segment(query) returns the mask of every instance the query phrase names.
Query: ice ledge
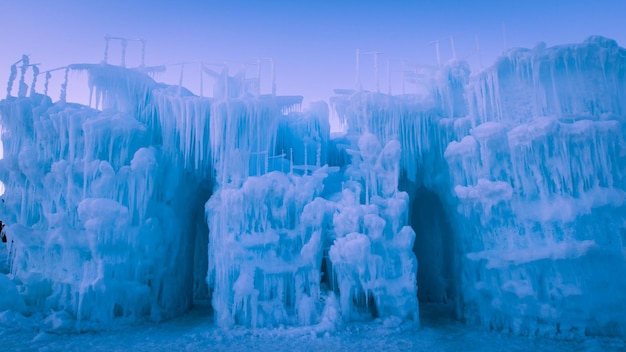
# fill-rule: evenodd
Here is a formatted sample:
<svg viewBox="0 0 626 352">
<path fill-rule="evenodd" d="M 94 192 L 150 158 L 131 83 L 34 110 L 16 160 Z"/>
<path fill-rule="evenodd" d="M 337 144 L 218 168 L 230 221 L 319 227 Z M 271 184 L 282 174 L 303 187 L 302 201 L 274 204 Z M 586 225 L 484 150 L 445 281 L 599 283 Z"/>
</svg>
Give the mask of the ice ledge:
<svg viewBox="0 0 626 352">
<path fill-rule="evenodd" d="M 547 242 L 542 246 L 535 246 L 525 249 L 517 249 L 513 250 L 499 249 L 488 250 L 477 252 L 469 253 L 465 256 L 472 261 L 487 260 L 486 269 L 505 269 L 513 265 L 519 265 L 541 260 L 548 259 L 553 261 L 557 260 L 572 259 L 580 258 L 588 253 L 591 249 L 599 247 L 594 240 L 590 240 L 578 241 L 573 240 L 556 243 Z"/>
</svg>

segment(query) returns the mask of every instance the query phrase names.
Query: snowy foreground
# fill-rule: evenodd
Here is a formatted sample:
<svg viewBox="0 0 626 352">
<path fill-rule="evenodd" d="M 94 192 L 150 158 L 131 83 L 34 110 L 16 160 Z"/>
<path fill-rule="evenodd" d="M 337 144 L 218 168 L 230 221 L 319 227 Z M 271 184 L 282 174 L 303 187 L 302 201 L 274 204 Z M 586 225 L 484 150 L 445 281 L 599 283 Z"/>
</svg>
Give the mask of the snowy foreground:
<svg viewBox="0 0 626 352">
<path fill-rule="evenodd" d="M 491 68 L 473 74 L 465 62 L 454 61 L 420 76 L 418 94 L 389 95 L 361 90 L 337 89 L 329 105 L 319 102 L 302 112 L 302 97 L 259 94 L 260 79 L 201 67 L 201 75 L 214 81 L 213 97 L 195 96 L 183 87 L 157 83 L 151 76 L 159 67 L 128 68 L 105 63 L 68 65 L 58 102 L 46 95 L 51 72 L 46 72 L 42 91 L 39 70 L 26 56 L 12 66 L 7 98 L 0 102 L 4 157 L 0 162 L 0 179 L 6 187 L 0 207 L 8 241 L 0 247 L 0 336 L 10 348 L 72 349 L 77 344 L 97 349 L 156 346 L 163 349 L 242 348 L 368 349 L 484 350 L 486 343 L 498 350 L 546 348 L 552 350 L 621 349 L 626 335 L 626 97 L 626 51 L 609 39 L 593 36 L 581 44 L 508 50 Z M 87 73 L 91 100 L 89 106 L 65 102 L 69 72 Z M 331 109 L 347 127 L 345 133 L 331 136 L 329 122 Z"/>
<path fill-rule="evenodd" d="M 409 326 L 385 326 L 379 321 L 352 324 L 344 329 L 330 334 L 316 336 L 303 329 L 262 329 L 252 330 L 240 327 L 229 330 L 219 329 L 211 319 L 207 319 L 211 314 L 206 307 L 195 308 L 189 313 L 174 320 L 159 324 L 146 323 L 131 327 L 113 328 L 104 332 L 94 332 L 70 335 L 11 329 L 0 332 L 0 341 L 4 351 L 128 351 L 285 351 L 458 351 L 507 351 L 514 352 L 537 351 L 563 352 L 586 351 L 620 351 L 626 349 L 626 344 L 622 339 L 610 338 L 592 338 L 559 340 L 551 338 L 533 338 L 493 332 L 465 325 L 451 318 L 445 306 L 426 306 L 421 309 L 424 327 L 419 329 Z"/>
</svg>

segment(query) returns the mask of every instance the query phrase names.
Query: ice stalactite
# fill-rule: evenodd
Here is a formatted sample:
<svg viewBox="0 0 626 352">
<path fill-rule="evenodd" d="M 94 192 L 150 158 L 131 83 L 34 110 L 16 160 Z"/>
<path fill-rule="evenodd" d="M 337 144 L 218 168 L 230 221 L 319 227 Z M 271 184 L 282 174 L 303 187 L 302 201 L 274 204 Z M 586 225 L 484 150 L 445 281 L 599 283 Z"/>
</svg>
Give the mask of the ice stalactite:
<svg viewBox="0 0 626 352">
<path fill-rule="evenodd" d="M 122 67 L 126 67 L 126 57 L 127 41 L 126 39 L 122 39 L 120 40 L 121 48 L 121 57 L 120 66 Z"/>
<path fill-rule="evenodd" d="M 45 74 L 44 89 L 43 95 L 48 96 L 48 91 L 49 81 L 51 77 L 51 73 L 47 71 Z"/>
<path fill-rule="evenodd" d="M 7 85 L 7 98 L 11 96 L 11 93 L 14 81 L 17 76 L 17 64 L 13 64 L 12 66 L 11 64 L 11 73 L 10 73 Z"/>
<path fill-rule="evenodd" d="M 25 97 L 27 93 L 28 89 L 28 87 L 25 82 L 25 76 L 28 69 L 30 67 L 29 62 L 29 58 L 27 55 L 23 55 L 21 62 L 22 65 L 20 69 L 20 80 L 18 86 L 18 97 Z"/>
<path fill-rule="evenodd" d="M 105 39 L 105 45 L 104 52 L 103 63 L 106 64 L 108 63 L 108 55 L 110 38 L 107 34 L 104 39 Z"/>
<path fill-rule="evenodd" d="M 61 86 L 60 98 L 58 99 L 62 102 L 66 102 L 67 96 L 68 74 L 69 76 L 70 67 L 66 67 L 64 73 L 64 78 L 63 82 Z"/>
<path fill-rule="evenodd" d="M 38 76 L 40 72 L 37 64 L 33 64 L 35 65 L 32 65 L 33 75 L 33 77 L 31 85 L 30 94 L 31 96 L 35 94 L 36 92 L 36 85 Z"/>
</svg>

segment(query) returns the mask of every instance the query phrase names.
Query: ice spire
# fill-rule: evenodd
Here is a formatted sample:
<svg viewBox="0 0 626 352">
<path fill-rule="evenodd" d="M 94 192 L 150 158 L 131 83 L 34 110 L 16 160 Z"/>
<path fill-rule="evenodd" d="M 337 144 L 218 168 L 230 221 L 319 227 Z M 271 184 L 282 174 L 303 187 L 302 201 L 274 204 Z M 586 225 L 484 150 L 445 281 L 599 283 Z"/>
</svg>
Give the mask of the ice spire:
<svg viewBox="0 0 626 352">
<path fill-rule="evenodd" d="M 27 70 L 29 66 L 29 58 L 27 55 L 23 55 L 22 58 L 21 62 L 22 62 L 20 78 L 18 89 L 18 97 L 25 97 L 27 92 L 28 87 L 25 83 L 25 75 Z"/>
<path fill-rule="evenodd" d="M 182 91 L 182 86 L 184 74 L 184 68 L 185 64 L 183 62 L 180 66 L 180 71 L 178 89 L 178 94 L 176 95 L 180 96 Z"/>
<path fill-rule="evenodd" d="M 104 56 L 103 63 L 105 63 L 105 65 L 108 61 L 108 57 L 109 43 L 111 38 L 108 34 L 104 36 L 105 42 Z"/>
<path fill-rule="evenodd" d="M 48 89 L 49 81 L 51 77 L 51 73 L 48 71 L 45 72 L 44 90 L 44 95 L 48 96 Z"/>
<path fill-rule="evenodd" d="M 316 161 L 316 167 L 319 169 L 321 166 L 321 143 L 318 142 L 317 146 Z"/>
<path fill-rule="evenodd" d="M 121 39 L 121 61 L 120 65 L 123 67 L 126 67 L 126 63 L 125 61 L 127 44 L 127 40 L 125 39 Z"/>
<path fill-rule="evenodd" d="M 12 66 L 11 64 L 11 70 L 7 85 L 7 98 L 10 97 L 13 84 L 14 81 L 17 75 L 17 64 L 13 64 Z"/>
<path fill-rule="evenodd" d="M 272 84 L 272 95 L 276 95 L 276 82 L 275 65 L 274 60 L 270 58 L 271 66 Z"/>
<path fill-rule="evenodd" d="M 61 86 L 60 99 L 61 102 L 66 102 L 66 98 L 68 79 L 68 75 L 70 68 L 66 66 L 64 76 L 64 80 Z"/>
<path fill-rule="evenodd" d="M 37 91 L 35 91 L 37 79 L 39 74 L 39 69 L 37 64 L 33 64 L 32 67 L 33 73 L 33 77 L 31 85 L 30 93 L 31 97 Z"/>
<path fill-rule="evenodd" d="M 457 55 L 455 46 L 454 37 L 452 34 L 450 37 L 450 43 L 453 56 L 454 61 L 455 60 L 457 59 Z"/>
<path fill-rule="evenodd" d="M 307 148 L 307 144 L 305 141 L 304 146 L 304 175 L 307 175 L 308 167 L 308 155 L 307 151 L 308 147 Z"/>
</svg>

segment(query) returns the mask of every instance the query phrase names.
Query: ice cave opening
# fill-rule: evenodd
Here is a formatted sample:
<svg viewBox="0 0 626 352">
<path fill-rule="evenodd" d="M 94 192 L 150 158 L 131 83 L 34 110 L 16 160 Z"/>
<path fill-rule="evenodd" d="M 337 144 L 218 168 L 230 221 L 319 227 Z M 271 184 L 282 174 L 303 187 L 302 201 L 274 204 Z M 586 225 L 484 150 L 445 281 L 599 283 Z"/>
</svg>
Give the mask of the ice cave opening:
<svg viewBox="0 0 626 352">
<path fill-rule="evenodd" d="M 417 282 L 420 305 L 431 303 L 438 303 L 449 304 L 454 309 L 457 283 L 457 278 L 455 270 L 458 264 L 455 258 L 455 249 L 454 236 L 451 224 L 443 204 L 438 195 L 433 191 L 421 185 L 415 192 L 412 200 L 410 221 L 416 235 L 413 250 L 416 256 L 418 263 Z"/>
</svg>

